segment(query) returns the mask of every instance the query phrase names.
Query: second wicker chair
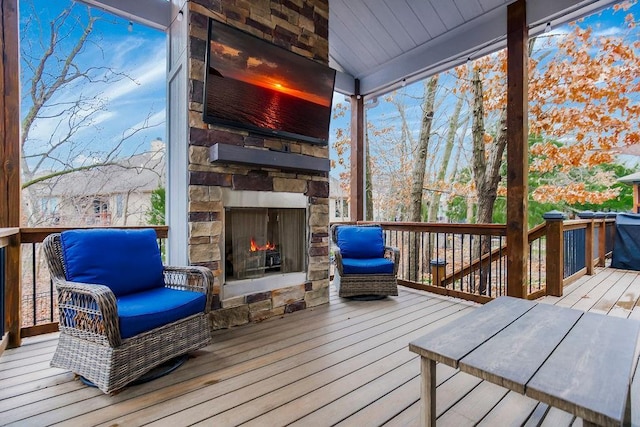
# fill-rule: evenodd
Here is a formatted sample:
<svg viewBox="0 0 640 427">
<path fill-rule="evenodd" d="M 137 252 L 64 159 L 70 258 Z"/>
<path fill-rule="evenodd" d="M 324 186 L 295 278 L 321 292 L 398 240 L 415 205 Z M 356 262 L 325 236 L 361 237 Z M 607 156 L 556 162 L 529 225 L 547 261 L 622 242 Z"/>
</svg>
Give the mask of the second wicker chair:
<svg viewBox="0 0 640 427">
<path fill-rule="evenodd" d="M 378 225 L 348 225 L 334 224 L 331 229 L 332 238 L 335 244 L 334 249 L 335 266 L 334 283 L 340 297 L 351 297 L 367 295 L 376 295 L 381 296 L 398 295 L 396 274 L 398 270 L 399 258 L 399 249 L 385 245 L 383 229 Z"/>
</svg>

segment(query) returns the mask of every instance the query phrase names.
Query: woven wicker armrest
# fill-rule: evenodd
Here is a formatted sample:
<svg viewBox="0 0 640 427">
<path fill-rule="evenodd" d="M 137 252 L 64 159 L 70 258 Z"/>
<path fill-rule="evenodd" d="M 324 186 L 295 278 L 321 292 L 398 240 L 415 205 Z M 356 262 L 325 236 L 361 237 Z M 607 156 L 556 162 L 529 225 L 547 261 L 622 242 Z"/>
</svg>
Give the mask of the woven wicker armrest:
<svg viewBox="0 0 640 427">
<path fill-rule="evenodd" d="M 59 322 L 60 330 L 76 337 L 112 347 L 118 347 L 121 343 L 116 298 L 111 289 L 104 285 L 80 283 L 57 279 L 55 281 L 58 294 L 59 309 Z"/>
<path fill-rule="evenodd" d="M 209 311 L 211 301 L 213 292 L 214 276 L 212 272 L 209 268 L 197 266 L 178 267 L 176 266 L 164 266 L 164 273 L 165 286 L 179 290 L 184 290 L 205 293 L 207 297 L 207 302 L 205 312 Z"/>
<path fill-rule="evenodd" d="M 389 246 L 385 246 L 384 257 L 389 259 L 393 261 L 394 265 L 394 273 L 392 274 L 397 275 L 398 270 L 400 253 L 398 248 Z"/>
<path fill-rule="evenodd" d="M 344 276 L 343 269 L 343 264 L 341 252 L 340 248 L 336 246 L 333 250 L 334 250 L 334 257 L 335 267 L 337 270 L 340 276 Z"/>
</svg>

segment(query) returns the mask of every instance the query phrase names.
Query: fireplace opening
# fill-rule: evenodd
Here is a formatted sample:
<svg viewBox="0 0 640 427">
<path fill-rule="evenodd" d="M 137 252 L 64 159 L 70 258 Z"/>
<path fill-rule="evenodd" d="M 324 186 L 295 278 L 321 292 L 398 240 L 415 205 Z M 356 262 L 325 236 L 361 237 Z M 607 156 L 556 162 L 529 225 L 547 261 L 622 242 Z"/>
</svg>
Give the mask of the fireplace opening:
<svg viewBox="0 0 640 427">
<path fill-rule="evenodd" d="M 225 282 L 229 283 L 238 280 L 259 278 L 274 274 L 301 272 L 305 271 L 306 218 L 306 210 L 297 208 L 226 208 L 225 213 Z"/>
</svg>

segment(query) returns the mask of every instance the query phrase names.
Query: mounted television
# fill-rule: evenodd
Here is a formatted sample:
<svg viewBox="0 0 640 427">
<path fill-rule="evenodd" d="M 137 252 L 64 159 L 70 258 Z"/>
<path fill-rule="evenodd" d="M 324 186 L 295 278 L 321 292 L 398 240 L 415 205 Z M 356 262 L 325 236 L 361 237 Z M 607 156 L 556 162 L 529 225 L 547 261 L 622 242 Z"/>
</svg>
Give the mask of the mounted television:
<svg viewBox="0 0 640 427">
<path fill-rule="evenodd" d="M 208 123 L 244 129 L 254 133 L 282 138 L 306 141 L 326 145 L 328 141 L 335 73 L 333 69 L 210 18 L 209 20 L 203 120 Z"/>
</svg>

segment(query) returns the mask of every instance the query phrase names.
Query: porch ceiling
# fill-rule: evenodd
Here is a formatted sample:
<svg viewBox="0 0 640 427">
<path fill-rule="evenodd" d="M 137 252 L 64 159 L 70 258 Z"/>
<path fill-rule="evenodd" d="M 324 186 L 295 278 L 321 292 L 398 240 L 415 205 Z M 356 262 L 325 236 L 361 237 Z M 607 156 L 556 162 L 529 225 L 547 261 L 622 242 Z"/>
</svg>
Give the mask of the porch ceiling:
<svg viewBox="0 0 640 427">
<path fill-rule="evenodd" d="M 355 79 L 360 80 L 360 93 L 366 97 L 385 93 L 399 86 L 451 68 L 466 61 L 506 47 L 507 6 L 516 0 L 329 0 L 329 43 L 330 65 L 339 71 L 336 81 L 336 90 L 349 95 L 355 94 Z M 543 31 L 547 23 L 556 26 L 594 12 L 616 2 L 616 0 L 527 0 L 527 21 L 533 35 Z M 81 1 L 154 27 L 166 29 L 177 14 L 185 0 L 87 0 Z"/>
<path fill-rule="evenodd" d="M 360 94 L 367 96 L 385 93 L 402 84 L 404 79 L 409 82 L 449 69 L 466 61 L 506 47 L 507 6 L 515 0 L 330 0 L 329 39 L 330 65 L 341 72 L 336 83 L 336 90 L 353 95 L 353 78 L 360 79 Z M 527 5 L 527 21 L 532 35 L 542 32 L 548 22 L 556 26 L 594 12 L 616 2 L 615 0 L 584 1 L 576 0 L 528 0 Z"/>
</svg>

